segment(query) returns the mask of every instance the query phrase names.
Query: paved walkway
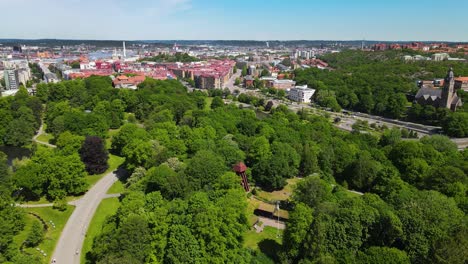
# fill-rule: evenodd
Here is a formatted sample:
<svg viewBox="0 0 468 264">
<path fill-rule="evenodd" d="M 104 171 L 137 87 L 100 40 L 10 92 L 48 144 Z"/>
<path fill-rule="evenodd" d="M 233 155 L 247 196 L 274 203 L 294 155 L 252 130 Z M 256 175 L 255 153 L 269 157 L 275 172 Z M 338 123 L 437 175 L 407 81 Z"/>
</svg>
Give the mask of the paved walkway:
<svg viewBox="0 0 468 264">
<path fill-rule="evenodd" d="M 76 207 L 66 224 L 62 232 L 52 257 L 53 261 L 55 258 L 57 264 L 80 264 L 80 255 L 84 240 L 89 224 L 92 219 L 97 208 L 101 201 L 106 198 L 119 196 L 119 194 L 106 194 L 109 189 L 118 179 L 117 175 L 113 172 L 106 175 L 100 180 L 80 199 L 72 202 L 76 205 Z"/>
<path fill-rule="evenodd" d="M 280 230 L 284 230 L 286 226 L 285 222 L 280 221 L 260 216 L 258 216 L 259 221 L 261 221 L 262 222 L 264 226 L 268 226 L 276 228 L 279 228 Z"/>
<path fill-rule="evenodd" d="M 43 121 L 41 121 L 41 125 L 37 133 L 33 138 L 33 141 L 39 144 L 41 144 L 47 146 L 51 148 L 56 148 L 56 146 L 47 142 L 40 141 L 37 139 L 40 135 L 44 134 L 43 127 Z"/>
<path fill-rule="evenodd" d="M 47 203 L 45 204 L 16 204 L 16 206 L 24 208 L 34 208 L 47 207 L 51 207 L 54 205 L 51 203 Z"/>
</svg>

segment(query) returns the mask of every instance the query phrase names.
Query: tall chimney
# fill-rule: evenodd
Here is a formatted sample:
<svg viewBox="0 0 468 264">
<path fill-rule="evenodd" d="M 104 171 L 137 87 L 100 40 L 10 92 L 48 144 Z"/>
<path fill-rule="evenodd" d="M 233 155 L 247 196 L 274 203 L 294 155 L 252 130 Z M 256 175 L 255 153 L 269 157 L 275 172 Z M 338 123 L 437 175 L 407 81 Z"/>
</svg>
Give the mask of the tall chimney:
<svg viewBox="0 0 468 264">
<path fill-rule="evenodd" d="M 126 50 L 125 41 L 123 41 L 123 57 L 126 58 Z"/>
</svg>

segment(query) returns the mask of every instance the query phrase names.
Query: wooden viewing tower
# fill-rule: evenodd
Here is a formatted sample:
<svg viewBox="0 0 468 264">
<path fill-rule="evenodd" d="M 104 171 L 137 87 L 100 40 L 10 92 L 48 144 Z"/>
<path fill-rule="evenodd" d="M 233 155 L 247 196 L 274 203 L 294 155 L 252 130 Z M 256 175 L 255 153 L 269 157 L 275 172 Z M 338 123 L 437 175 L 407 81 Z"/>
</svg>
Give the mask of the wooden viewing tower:
<svg viewBox="0 0 468 264">
<path fill-rule="evenodd" d="M 250 190 L 246 174 L 247 167 L 246 166 L 243 162 L 240 162 L 233 166 L 233 169 L 237 175 L 241 176 L 241 184 L 245 191 L 247 192 L 251 191 Z"/>
</svg>

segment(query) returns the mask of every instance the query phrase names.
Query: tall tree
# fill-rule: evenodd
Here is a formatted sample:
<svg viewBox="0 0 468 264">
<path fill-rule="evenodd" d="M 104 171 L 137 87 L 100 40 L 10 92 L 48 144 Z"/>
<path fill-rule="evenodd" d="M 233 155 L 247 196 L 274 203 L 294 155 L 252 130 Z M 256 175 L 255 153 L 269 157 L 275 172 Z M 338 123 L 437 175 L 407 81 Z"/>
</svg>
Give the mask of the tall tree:
<svg viewBox="0 0 468 264">
<path fill-rule="evenodd" d="M 87 172 L 92 175 L 95 174 L 99 174 L 105 172 L 109 168 L 108 159 L 109 157 L 107 149 L 105 147 L 105 141 L 99 137 L 95 136 L 88 136 L 83 143 L 80 152 L 79 150 L 81 159 L 85 165 Z"/>
</svg>

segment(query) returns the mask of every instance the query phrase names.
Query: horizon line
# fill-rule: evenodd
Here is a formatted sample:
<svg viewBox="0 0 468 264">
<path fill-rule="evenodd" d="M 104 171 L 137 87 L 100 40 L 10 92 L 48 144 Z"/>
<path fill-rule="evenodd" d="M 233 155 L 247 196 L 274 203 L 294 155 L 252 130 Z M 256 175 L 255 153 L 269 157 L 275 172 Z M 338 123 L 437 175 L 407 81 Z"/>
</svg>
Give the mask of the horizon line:
<svg viewBox="0 0 468 264">
<path fill-rule="evenodd" d="M 464 41 L 458 40 L 397 40 L 387 40 L 365 39 L 281 39 L 266 39 L 262 40 L 248 39 L 96 39 L 64 38 L 0 38 L 0 41 L 10 40 L 27 41 L 55 40 L 58 41 L 62 40 L 63 41 L 123 41 L 134 42 L 157 41 L 241 41 L 248 42 L 246 41 L 261 42 L 289 42 L 306 41 L 341 42 L 352 42 L 356 41 L 373 42 L 435 42 L 458 43 L 468 43 L 468 40 Z"/>
</svg>

